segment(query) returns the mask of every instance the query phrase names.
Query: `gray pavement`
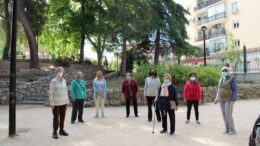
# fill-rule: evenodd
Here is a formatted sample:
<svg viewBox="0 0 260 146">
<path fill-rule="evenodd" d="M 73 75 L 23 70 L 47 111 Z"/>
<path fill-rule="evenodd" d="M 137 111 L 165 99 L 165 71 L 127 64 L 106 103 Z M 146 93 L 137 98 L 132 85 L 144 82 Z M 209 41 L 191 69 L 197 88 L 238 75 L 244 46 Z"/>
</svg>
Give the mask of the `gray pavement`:
<svg viewBox="0 0 260 146">
<path fill-rule="evenodd" d="M 260 114 L 260 99 L 256 99 L 252 100 L 243 100 L 235 103 L 234 113 L 234 117 L 237 135 L 223 135 L 224 125 L 219 106 L 208 103 L 200 106 L 200 117 L 201 125 L 195 124 L 194 111 L 192 111 L 191 122 L 190 124 L 185 124 L 186 112 L 186 107 L 180 107 L 176 114 L 176 132 L 172 137 L 168 134 L 160 134 L 161 124 L 156 122 L 154 135 L 152 132 L 152 123 L 147 123 L 147 106 L 139 106 L 139 113 L 140 117 L 137 118 L 133 116 L 133 109 L 131 106 L 131 113 L 130 118 L 125 118 L 125 107 L 107 107 L 105 110 L 106 118 L 104 119 L 100 118 L 96 119 L 94 117 L 95 108 L 84 108 L 84 116 L 85 124 L 75 123 L 74 125 L 70 124 L 71 108 L 68 109 L 66 118 L 65 129 L 70 135 L 67 137 L 61 137 L 57 140 L 52 139 L 51 135 L 52 131 L 52 120 L 51 109 L 40 105 L 36 106 L 24 106 L 18 105 L 17 109 L 17 125 L 18 135 L 14 138 L 8 138 L 8 106 L 0 106 L 0 146 L 54 146 L 58 145 L 63 146 L 145 146 L 149 145 L 156 146 L 168 146 L 172 145 L 183 146 L 246 146 L 248 142 L 248 138 L 257 115 Z"/>
</svg>

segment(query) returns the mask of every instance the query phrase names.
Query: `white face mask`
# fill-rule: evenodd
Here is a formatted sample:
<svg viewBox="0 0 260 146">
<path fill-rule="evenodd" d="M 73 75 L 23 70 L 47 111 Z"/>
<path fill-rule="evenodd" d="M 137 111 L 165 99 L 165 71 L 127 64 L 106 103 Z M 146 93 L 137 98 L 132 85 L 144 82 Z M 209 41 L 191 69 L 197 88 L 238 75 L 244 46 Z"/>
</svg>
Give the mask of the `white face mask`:
<svg viewBox="0 0 260 146">
<path fill-rule="evenodd" d="M 190 77 L 191 82 L 192 81 L 195 81 L 196 77 Z"/>
<path fill-rule="evenodd" d="M 58 72 L 57 75 L 58 78 L 62 78 L 63 74 L 62 72 Z"/>
</svg>

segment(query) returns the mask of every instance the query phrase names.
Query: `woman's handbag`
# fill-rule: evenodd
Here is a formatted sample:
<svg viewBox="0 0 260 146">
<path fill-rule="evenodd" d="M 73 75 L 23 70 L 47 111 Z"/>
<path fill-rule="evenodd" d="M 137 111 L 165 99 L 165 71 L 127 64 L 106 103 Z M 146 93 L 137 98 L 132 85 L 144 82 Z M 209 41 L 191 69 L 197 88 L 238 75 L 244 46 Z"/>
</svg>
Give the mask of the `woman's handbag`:
<svg viewBox="0 0 260 146">
<path fill-rule="evenodd" d="M 176 102 L 174 101 L 170 101 L 171 109 L 176 110 L 177 109 Z"/>
</svg>

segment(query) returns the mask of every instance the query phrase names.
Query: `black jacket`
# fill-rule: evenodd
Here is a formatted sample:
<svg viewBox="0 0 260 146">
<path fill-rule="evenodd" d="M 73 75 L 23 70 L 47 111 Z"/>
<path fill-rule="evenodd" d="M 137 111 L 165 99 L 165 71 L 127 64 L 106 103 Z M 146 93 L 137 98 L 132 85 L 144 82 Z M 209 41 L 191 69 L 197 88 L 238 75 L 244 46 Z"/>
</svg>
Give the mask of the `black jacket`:
<svg viewBox="0 0 260 146">
<path fill-rule="evenodd" d="M 167 97 L 162 97 L 160 96 L 162 87 L 160 87 L 158 94 L 158 104 L 159 110 L 163 110 L 167 111 L 171 110 L 170 100 L 171 101 L 175 101 L 177 107 L 178 105 L 177 96 L 177 92 L 174 86 L 172 85 L 168 86 L 168 88 L 169 96 Z"/>
</svg>

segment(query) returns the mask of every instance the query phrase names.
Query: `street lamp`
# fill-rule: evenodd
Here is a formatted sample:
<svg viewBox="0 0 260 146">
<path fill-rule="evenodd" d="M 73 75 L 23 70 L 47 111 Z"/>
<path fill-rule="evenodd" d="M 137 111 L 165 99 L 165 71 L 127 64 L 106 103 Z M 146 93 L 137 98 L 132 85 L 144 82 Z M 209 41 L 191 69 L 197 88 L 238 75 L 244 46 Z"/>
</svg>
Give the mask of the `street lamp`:
<svg viewBox="0 0 260 146">
<path fill-rule="evenodd" d="M 9 12 L 12 19 L 11 20 L 11 49 L 10 68 L 10 77 L 9 94 L 9 136 L 12 137 L 16 135 L 16 46 L 17 28 L 17 0 L 12 0 L 8 5 Z"/>
<path fill-rule="evenodd" d="M 203 36 L 204 50 L 204 66 L 206 66 L 206 49 L 205 36 L 205 32 L 207 29 L 207 27 L 206 26 L 202 26 L 201 29 L 203 32 Z"/>
</svg>

